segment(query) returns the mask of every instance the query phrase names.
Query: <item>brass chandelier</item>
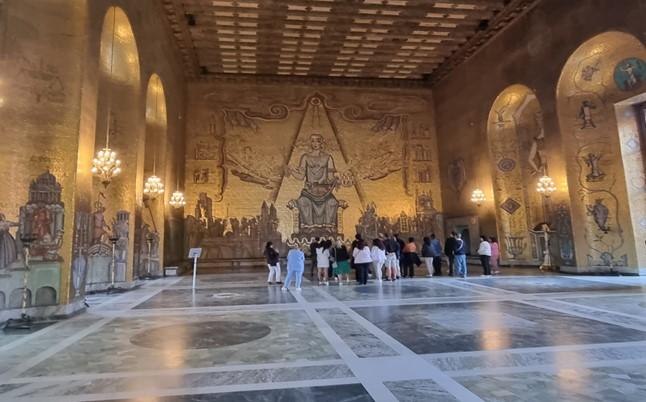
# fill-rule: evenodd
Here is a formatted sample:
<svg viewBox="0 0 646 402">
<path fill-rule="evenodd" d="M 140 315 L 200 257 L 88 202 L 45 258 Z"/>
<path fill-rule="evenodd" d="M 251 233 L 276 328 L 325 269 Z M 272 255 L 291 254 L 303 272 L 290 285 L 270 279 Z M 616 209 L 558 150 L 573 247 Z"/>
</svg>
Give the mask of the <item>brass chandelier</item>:
<svg viewBox="0 0 646 402">
<path fill-rule="evenodd" d="M 556 184 L 550 176 L 545 175 L 538 179 L 536 191 L 546 197 L 550 197 L 557 189 Z"/>
<path fill-rule="evenodd" d="M 169 201 L 169 203 L 172 207 L 176 209 L 184 207 L 186 204 L 185 195 L 179 189 L 179 157 L 177 162 L 176 181 L 176 191 L 172 195 Z"/>
<path fill-rule="evenodd" d="M 156 160 L 157 148 L 156 143 L 154 147 L 153 160 L 153 174 L 147 178 L 144 184 L 144 196 L 149 199 L 153 200 L 164 193 L 164 185 L 161 180 L 156 174 Z M 159 120 L 158 119 L 158 99 L 159 91 L 158 87 L 155 91 L 155 121 Z"/>
</svg>

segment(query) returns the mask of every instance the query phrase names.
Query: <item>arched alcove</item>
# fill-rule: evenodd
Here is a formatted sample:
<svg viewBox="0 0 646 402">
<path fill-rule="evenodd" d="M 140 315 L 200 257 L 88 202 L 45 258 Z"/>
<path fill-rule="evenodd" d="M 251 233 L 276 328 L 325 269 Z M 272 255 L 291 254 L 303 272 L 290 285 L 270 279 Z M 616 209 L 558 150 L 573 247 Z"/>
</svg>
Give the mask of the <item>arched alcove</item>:
<svg viewBox="0 0 646 402">
<path fill-rule="evenodd" d="M 35 297 L 35 306 L 44 306 L 55 305 L 57 301 L 57 292 L 53 287 L 45 286 L 37 289 Z"/>
<path fill-rule="evenodd" d="M 563 68 L 557 89 L 557 107 L 566 160 L 578 260 L 583 269 L 636 272 L 638 266 L 646 266 L 646 251 L 642 248 L 646 237 L 646 191 L 644 179 L 644 168 L 636 117 L 631 103 L 643 102 L 646 90 L 646 50 L 640 40 L 626 33 L 611 31 L 596 36 L 585 42 L 574 51 Z"/>
<path fill-rule="evenodd" d="M 25 297 L 24 292 L 23 293 L 24 288 L 15 288 L 10 294 L 9 301 L 6 308 L 15 309 L 22 307 L 23 297 Z M 26 307 L 31 307 L 32 303 L 32 294 L 30 289 L 26 289 Z"/>
<path fill-rule="evenodd" d="M 540 195 L 535 191 L 536 181 L 548 172 L 548 163 L 545 150 L 545 134 L 541 107 L 533 91 L 524 85 L 517 84 L 508 87 L 501 92 L 492 105 L 489 116 L 487 129 L 489 149 L 491 155 L 495 205 L 498 230 L 502 252 L 501 257 L 514 263 L 538 263 L 540 257 L 532 246 L 530 231 L 538 224 L 546 220 L 546 210 Z"/>
<path fill-rule="evenodd" d="M 166 157 L 167 143 L 167 115 L 165 91 L 161 78 L 156 74 L 152 74 L 148 82 L 146 94 L 146 129 L 144 151 L 144 175 L 146 179 L 154 175 L 160 178 L 165 188 L 164 193 L 153 199 L 144 194 L 144 208 L 141 225 L 137 229 L 138 244 L 139 246 L 136 271 L 137 276 L 143 276 L 150 270 L 151 274 L 161 275 L 163 242 L 164 237 L 165 215 L 168 193 L 168 184 L 165 179 L 167 175 Z"/>
<path fill-rule="evenodd" d="M 6 301 L 6 297 L 4 292 L 0 291 L 0 309 L 4 309 L 5 307 Z"/>
<path fill-rule="evenodd" d="M 109 7 L 104 16 L 100 42 L 98 86 L 98 101 L 96 118 L 95 151 L 105 148 L 109 133 L 109 147 L 117 153 L 117 157 L 121 162 L 122 172 L 105 187 L 98 179 L 94 180 L 93 196 L 94 214 L 101 213 L 105 224 L 104 228 L 107 233 L 99 238 L 93 233 L 92 244 L 103 243 L 111 247 L 107 239 L 112 232 L 118 231 L 122 237 L 117 244 L 117 280 L 132 280 L 135 219 L 137 207 L 141 202 L 141 190 L 143 186 L 143 155 L 144 125 L 139 57 L 137 43 L 130 21 L 124 11 L 118 7 Z M 95 228 L 100 234 L 101 228 Z M 115 231 L 115 224 L 119 229 Z"/>
</svg>

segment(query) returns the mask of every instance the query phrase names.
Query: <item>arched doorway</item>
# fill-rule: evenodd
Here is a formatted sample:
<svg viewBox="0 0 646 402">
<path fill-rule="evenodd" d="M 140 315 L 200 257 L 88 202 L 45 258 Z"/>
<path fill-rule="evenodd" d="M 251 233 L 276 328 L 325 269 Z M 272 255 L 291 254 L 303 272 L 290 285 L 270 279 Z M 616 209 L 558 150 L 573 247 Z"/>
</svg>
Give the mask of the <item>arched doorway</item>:
<svg viewBox="0 0 646 402">
<path fill-rule="evenodd" d="M 643 246 L 646 239 L 646 192 L 643 159 L 635 110 L 631 104 L 643 102 L 646 89 L 646 50 L 641 42 L 633 36 L 622 32 L 605 32 L 583 43 L 570 57 L 563 68 L 557 89 L 557 107 L 567 165 L 567 172 L 577 244 L 577 258 L 582 270 L 636 272 L 638 266 L 646 266 L 646 251 Z"/>
</svg>

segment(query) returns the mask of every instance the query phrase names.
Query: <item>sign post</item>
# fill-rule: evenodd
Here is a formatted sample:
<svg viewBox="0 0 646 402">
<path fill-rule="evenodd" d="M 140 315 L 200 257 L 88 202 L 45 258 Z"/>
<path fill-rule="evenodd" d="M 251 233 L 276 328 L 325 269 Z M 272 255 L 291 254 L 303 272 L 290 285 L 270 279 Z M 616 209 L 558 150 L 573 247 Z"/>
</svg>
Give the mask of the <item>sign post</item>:
<svg viewBox="0 0 646 402">
<path fill-rule="evenodd" d="M 193 272 L 192 289 L 195 290 L 196 286 L 197 261 L 200 257 L 202 252 L 202 248 L 191 248 L 189 251 L 188 257 L 193 259 Z"/>
</svg>

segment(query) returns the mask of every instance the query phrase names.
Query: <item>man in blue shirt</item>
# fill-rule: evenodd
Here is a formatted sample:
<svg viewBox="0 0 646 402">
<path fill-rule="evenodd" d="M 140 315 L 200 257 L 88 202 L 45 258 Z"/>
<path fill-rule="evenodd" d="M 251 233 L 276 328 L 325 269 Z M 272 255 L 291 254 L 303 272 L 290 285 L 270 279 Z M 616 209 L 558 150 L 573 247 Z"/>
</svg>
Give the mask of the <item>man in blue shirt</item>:
<svg viewBox="0 0 646 402">
<path fill-rule="evenodd" d="M 457 233 L 455 236 L 456 238 L 456 242 L 454 254 L 455 254 L 455 266 L 458 276 L 465 278 L 467 277 L 466 249 L 461 233 Z"/>
</svg>

